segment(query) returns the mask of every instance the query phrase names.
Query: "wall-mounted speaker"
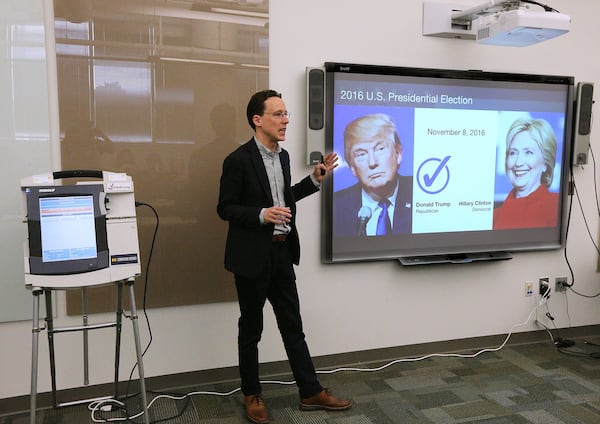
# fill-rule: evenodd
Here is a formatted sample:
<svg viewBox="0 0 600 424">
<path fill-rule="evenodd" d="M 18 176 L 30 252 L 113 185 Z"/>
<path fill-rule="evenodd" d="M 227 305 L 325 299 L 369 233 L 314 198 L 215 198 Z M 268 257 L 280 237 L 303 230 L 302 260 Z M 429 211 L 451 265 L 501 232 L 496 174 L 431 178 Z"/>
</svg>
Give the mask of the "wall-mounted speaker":
<svg viewBox="0 0 600 424">
<path fill-rule="evenodd" d="M 325 150 L 325 68 L 306 67 L 306 94 L 307 118 L 306 131 L 307 165 L 316 165 L 321 159 Z"/>
<path fill-rule="evenodd" d="M 579 82 L 577 88 L 575 110 L 574 135 L 572 161 L 573 165 L 583 165 L 588 163 L 588 153 L 590 144 L 591 124 L 592 119 L 593 93 L 594 84 L 589 82 Z"/>
</svg>

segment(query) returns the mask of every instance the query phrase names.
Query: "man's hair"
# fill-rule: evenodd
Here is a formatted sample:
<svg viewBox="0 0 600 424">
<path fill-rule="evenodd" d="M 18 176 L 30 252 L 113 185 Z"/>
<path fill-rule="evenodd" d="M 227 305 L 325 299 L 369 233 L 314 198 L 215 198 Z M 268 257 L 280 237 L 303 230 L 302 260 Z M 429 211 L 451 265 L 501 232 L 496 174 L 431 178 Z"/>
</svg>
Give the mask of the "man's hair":
<svg viewBox="0 0 600 424">
<path fill-rule="evenodd" d="M 546 167 L 546 171 L 542 173 L 540 182 L 549 187 L 552 184 L 554 169 L 556 162 L 557 141 L 553 130 L 549 123 L 543 119 L 532 119 L 530 120 L 521 118 L 514 121 L 507 133 L 506 140 L 506 159 L 510 151 L 510 147 L 515 137 L 520 133 L 525 132 L 529 133 L 531 137 L 536 143 L 541 150 Z"/>
<path fill-rule="evenodd" d="M 247 108 L 247 119 L 249 124 L 254 131 L 256 128 L 253 119 L 253 115 L 263 115 L 265 108 L 265 102 L 268 98 L 273 97 L 277 97 L 281 98 L 281 94 L 276 91 L 272 90 L 264 90 L 256 93 L 251 97 L 248 103 Z"/>
<path fill-rule="evenodd" d="M 388 115 L 380 113 L 362 116 L 355 119 L 348 124 L 344 131 L 344 156 L 347 163 L 351 165 L 351 157 L 350 153 L 353 145 L 360 141 L 367 140 L 373 141 L 385 138 L 388 134 L 393 134 L 395 144 L 402 146 L 394 123 Z"/>
</svg>

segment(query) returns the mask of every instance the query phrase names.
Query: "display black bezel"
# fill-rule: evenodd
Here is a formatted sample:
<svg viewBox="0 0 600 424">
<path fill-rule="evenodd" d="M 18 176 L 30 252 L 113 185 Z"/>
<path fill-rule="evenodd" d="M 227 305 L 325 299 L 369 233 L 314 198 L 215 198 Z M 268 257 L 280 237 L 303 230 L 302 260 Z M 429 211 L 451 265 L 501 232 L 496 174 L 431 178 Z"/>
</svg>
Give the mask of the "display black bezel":
<svg viewBox="0 0 600 424">
<path fill-rule="evenodd" d="M 100 184 L 82 184 L 80 185 L 50 186 L 33 186 L 24 188 L 26 198 L 29 256 L 29 270 L 31 275 L 66 275 L 82 273 L 108 268 L 110 264 L 106 224 L 106 213 L 104 209 L 104 186 Z M 70 196 L 92 196 L 93 200 L 96 247 L 97 254 L 95 258 L 81 259 L 59 260 L 45 263 L 42 258 L 42 243 L 39 202 L 40 198 L 59 197 L 68 197 Z"/>
</svg>

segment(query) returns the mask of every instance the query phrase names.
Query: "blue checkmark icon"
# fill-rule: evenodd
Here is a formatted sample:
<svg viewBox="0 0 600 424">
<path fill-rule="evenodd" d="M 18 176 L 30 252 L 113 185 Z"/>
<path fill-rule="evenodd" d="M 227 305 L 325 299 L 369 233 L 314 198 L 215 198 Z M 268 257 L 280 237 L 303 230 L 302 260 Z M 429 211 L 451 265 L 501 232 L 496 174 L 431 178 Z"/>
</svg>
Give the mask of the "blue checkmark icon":
<svg viewBox="0 0 600 424">
<path fill-rule="evenodd" d="M 446 165 L 450 158 L 450 156 L 446 156 L 438 165 L 437 167 L 431 176 L 429 174 L 425 174 L 423 177 L 424 182 L 426 186 L 430 187 L 434 182 Z"/>
<path fill-rule="evenodd" d="M 433 157 L 422 162 L 417 171 L 417 184 L 423 192 L 430 194 L 437 194 L 444 190 L 448 185 L 450 178 L 450 171 L 447 165 L 451 157 L 452 156 L 447 156 L 442 159 Z"/>
</svg>

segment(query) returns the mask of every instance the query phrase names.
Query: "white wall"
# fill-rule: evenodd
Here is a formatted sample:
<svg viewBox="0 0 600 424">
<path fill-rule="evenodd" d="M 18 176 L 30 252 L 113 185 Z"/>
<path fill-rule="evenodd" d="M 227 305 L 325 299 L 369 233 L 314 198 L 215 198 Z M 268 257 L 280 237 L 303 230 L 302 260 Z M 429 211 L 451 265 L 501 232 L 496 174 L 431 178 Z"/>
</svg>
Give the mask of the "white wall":
<svg viewBox="0 0 600 424">
<path fill-rule="evenodd" d="M 316 195 L 302 201 L 299 206 L 298 224 L 302 240 L 302 261 L 297 273 L 306 333 L 313 356 L 412 344 L 506 333 L 515 324 L 525 320 L 534 306 L 535 298 L 524 296 L 525 282 L 543 276 L 570 276 L 562 251 L 515 254 L 513 260 L 494 263 L 404 268 L 393 262 L 323 265 L 319 261 L 319 227 L 320 197 Z M 537 46 L 519 49 L 476 45 L 473 41 L 422 37 L 422 1 L 358 0 L 271 1 L 271 86 L 283 93 L 288 108 L 294 115 L 285 144 L 293 159 L 293 176 L 299 180 L 307 171 L 304 166 L 304 75 L 306 66 L 317 66 L 328 60 L 372 64 L 572 75 L 579 81 L 600 82 L 600 63 L 594 53 L 600 36 L 600 4 L 594 0 L 547 0 L 550 5 L 572 17 L 572 29 L 569 34 Z M 154 342 L 144 362 L 147 377 L 236 365 L 237 303 L 149 310 Z M 31 322 L 0 324 L 0 398 L 29 394 Z M 568 253 L 576 278 L 575 288 L 582 293 L 594 294 L 600 291 L 600 283 L 596 269 L 596 253 L 576 202 L 570 227 Z M 589 299 L 570 294 L 554 294 L 548 304 L 558 327 L 600 324 L 599 299 Z M 82 386 L 80 335 L 57 335 L 58 388 Z M 111 382 L 112 376 L 113 335 L 111 331 L 91 335 L 92 384 Z M 576 182 L 592 237 L 598 239 L 598 217 L 594 195 L 593 170 L 590 165 L 576 171 Z M 272 313 L 268 312 L 266 329 L 261 346 L 261 361 L 277 361 L 285 358 Z M 123 339 L 122 379 L 127 378 L 134 358 L 130 324 L 126 321 Z M 50 391 L 46 335 L 41 333 L 39 392 Z M 64 298 L 58 297 L 59 318 L 66 324 Z M 538 328 L 531 322 L 516 331 L 530 331 Z M 596 148 L 600 143 L 597 127 L 591 145 Z"/>
</svg>

